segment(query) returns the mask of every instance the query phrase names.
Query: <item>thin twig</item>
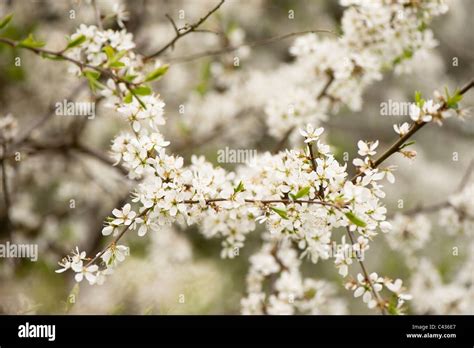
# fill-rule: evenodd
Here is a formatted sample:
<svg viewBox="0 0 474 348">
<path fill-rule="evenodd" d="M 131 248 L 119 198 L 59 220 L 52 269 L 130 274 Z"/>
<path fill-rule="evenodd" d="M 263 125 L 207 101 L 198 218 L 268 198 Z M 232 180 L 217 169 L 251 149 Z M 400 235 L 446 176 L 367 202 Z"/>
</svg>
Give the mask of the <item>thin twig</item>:
<svg viewBox="0 0 474 348">
<path fill-rule="evenodd" d="M 382 315 L 383 315 L 387 314 L 385 308 L 384 301 L 380 296 L 377 291 L 375 291 L 374 287 L 363 261 L 359 258 L 357 258 L 359 264 L 364 275 L 366 282 L 368 282 L 371 288 L 372 292 L 377 300 Z M 352 231 L 347 227 L 346 230 L 353 246 L 355 243 L 355 237 Z"/>
<path fill-rule="evenodd" d="M 208 57 L 219 55 L 232 52 L 244 47 L 248 47 L 251 48 L 270 44 L 287 39 L 292 37 L 299 36 L 312 33 L 328 33 L 332 34 L 337 35 L 337 34 L 329 30 L 320 29 L 322 30 L 310 30 L 290 33 L 273 37 L 263 39 L 251 42 L 233 46 L 226 47 L 221 49 L 211 50 L 201 52 L 184 56 L 174 57 L 169 58 L 167 61 L 174 64 L 179 63 L 183 63 L 192 61 L 203 58 Z"/>
<path fill-rule="evenodd" d="M 281 151 L 285 145 L 288 139 L 292 133 L 296 126 L 292 126 L 292 127 L 288 129 L 282 138 L 273 149 L 271 152 L 275 154 Z M 334 76 L 331 72 L 327 72 L 328 76 L 328 80 L 321 90 L 316 99 L 317 100 L 319 100 L 325 96 L 327 96 L 327 92 L 330 87 L 334 81 L 335 80 Z"/>
<path fill-rule="evenodd" d="M 284 147 L 289 137 L 295 128 L 293 125 L 292 127 L 288 129 L 280 140 L 273 149 L 271 153 L 275 154 L 281 151 Z"/>
<path fill-rule="evenodd" d="M 144 57 L 144 61 L 147 61 L 151 59 L 159 56 L 169 48 L 174 46 L 177 41 L 183 37 L 194 31 L 214 13 L 218 10 L 225 1 L 226 0 L 222 0 L 203 17 L 193 24 L 180 28 L 177 27 L 173 19 L 169 15 L 165 15 L 171 23 L 175 32 L 175 36 L 170 41 L 157 51 L 154 53 Z"/>
<path fill-rule="evenodd" d="M 126 226 L 117 236 L 112 242 L 111 242 L 100 252 L 85 265 L 85 267 L 87 267 L 95 262 L 99 258 L 109 249 L 115 245 L 125 234 L 129 229 L 130 227 L 134 222 L 130 223 L 132 224 Z M 138 218 L 145 216 L 151 208 L 147 208 L 140 214 L 136 216 L 135 220 Z"/>
<path fill-rule="evenodd" d="M 27 50 L 44 57 L 55 57 L 72 63 L 79 67 L 81 71 L 86 68 L 99 72 L 103 75 L 113 79 L 117 83 L 123 83 L 131 93 L 132 91 L 132 87 L 139 85 L 138 83 L 131 82 L 124 79 L 116 75 L 111 71 L 101 67 L 88 64 L 72 58 L 64 54 L 64 51 L 53 51 L 46 49 L 35 47 L 26 46 L 22 46 L 20 41 L 16 41 L 5 38 L 0 38 L 0 42 L 8 45 L 14 48 L 19 47 Z"/>
<path fill-rule="evenodd" d="M 78 143 L 72 148 L 83 154 L 93 158 L 102 163 L 117 169 L 118 170 L 124 175 L 127 175 L 129 171 L 124 167 L 121 165 L 115 165 L 115 162 L 108 156 L 93 148 L 81 143 Z"/>
<path fill-rule="evenodd" d="M 175 22 L 169 14 L 165 14 L 166 18 L 170 21 L 175 31 L 176 35 L 180 36 L 180 32 Z"/>
<path fill-rule="evenodd" d="M 95 149 L 81 143 L 63 142 L 49 143 L 29 142 L 28 145 L 31 151 L 25 151 L 25 154 L 30 155 L 34 155 L 41 152 L 53 152 L 57 151 L 62 152 L 74 151 L 92 158 L 117 170 L 123 175 L 127 175 L 129 172 L 126 168 L 121 165 L 115 165 L 114 161 L 106 155 Z M 15 155 L 8 153 L 7 156 L 0 158 L 0 162 Z"/>
<path fill-rule="evenodd" d="M 9 234 L 10 232 L 11 225 L 10 214 L 10 206 L 11 204 L 9 192 L 8 183 L 6 164 L 6 160 L 2 158 L 1 162 L 2 178 L 2 189 L 4 197 L 5 210 L 6 230 Z M 3 152 L 6 153 L 7 149 L 6 144 L 2 144 Z"/>
<path fill-rule="evenodd" d="M 326 83 L 322 89 L 317 97 L 317 100 L 319 100 L 323 97 L 327 95 L 327 92 L 330 87 L 334 81 L 335 78 L 333 73 L 331 71 L 327 71 L 328 79 Z"/>
<path fill-rule="evenodd" d="M 307 146 L 309 154 L 312 167 L 313 171 L 316 172 L 317 168 L 317 167 L 313 150 L 311 143 L 308 143 Z"/>
<path fill-rule="evenodd" d="M 244 199 L 245 203 L 261 204 L 265 205 L 278 203 L 282 203 L 286 205 L 291 204 L 313 204 L 325 206 L 334 208 L 340 210 L 346 206 L 346 204 L 337 205 L 335 204 L 319 200 L 302 200 L 298 199 L 294 200 L 288 199 L 266 199 L 268 200 L 262 199 Z M 231 201 L 231 199 L 225 198 L 214 198 L 212 199 L 208 199 L 203 201 L 207 204 L 221 202 L 226 202 Z M 201 202 L 198 200 L 186 200 L 181 203 L 190 204 L 197 204 Z"/>
<path fill-rule="evenodd" d="M 48 108 L 48 109 L 42 116 L 38 118 L 36 122 L 34 120 L 28 128 L 25 131 L 18 135 L 18 136 L 9 147 L 9 154 L 4 154 L 5 158 L 11 156 L 13 151 L 19 146 L 29 139 L 31 133 L 39 128 L 49 120 L 54 113 L 53 112 L 55 109 L 55 105 L 53 102 Z M 85 87 L 87 83 L 83 82 L 74 87 L 72 91 L 65 99 L 68 100 L 72 99 L 75 95 L 79 93 L 81 89 Z"/>
<path fill-rule="evenodd" d="M 461 192 L 465 187 L 469 181 L 470 177 L 472 174 L 474 170 L 474 157 L 470 162 L 466 171 L 458 186 L 457 191 L 457 192 Z"/>
<path fill-rule="evenodd" d="M 100 30 L 103 30 L 103 28 L 100 11 L 99 6 L 98 8 L 96 0 L 92 0 L 92 5 L 94 10 L 96 22 L 97 25 Z"/>
</svg>

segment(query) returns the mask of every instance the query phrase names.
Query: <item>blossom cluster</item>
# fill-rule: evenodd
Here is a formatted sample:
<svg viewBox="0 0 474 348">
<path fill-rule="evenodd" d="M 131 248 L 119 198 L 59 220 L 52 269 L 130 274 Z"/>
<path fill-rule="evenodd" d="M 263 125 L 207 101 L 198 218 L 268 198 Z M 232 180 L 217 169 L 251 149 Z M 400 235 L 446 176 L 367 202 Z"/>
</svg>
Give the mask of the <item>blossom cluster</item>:
<svg viewBox="0 0 474 348">
<path fill-rule="evenodd" d="M 377 306 L 388 308 L 389 313 L 394 314 L 403 314 L 403 304 L 408 300 L 412 300 L 412 295 L 406 293 L 406 288 L 402 287 L 403 282 L 401 279 L 391 280 L 393 279 L 380 277 L 377 273 L 374 272 L 367 276 L 367 277 L 360 273 L 357 276 L 357 280 L 351 279 L 345 285 L 346 289 L 354 291 L 354 297 L 362 297 L 363 302 L 367 304 L 369 308 L 373 308 Z M 381 299 L 380 294 L 384 288 L 384 287 L 392 293 L 392 298 L 388 301 Z"/>
<path fill-rule="evenodd" d="M 298 313 L 317 314 L 345 314 L 345 306 L 344 301 L 336 297 L 334 285 L 325 281 L 308 278 L 303 278 L 300 269 L 301 260 L 298 259 L 297 252 L 293 249 L 289 240 L 281 239 L 267 235 L 266 240 L 261 249 L 250 258 L 250 267 L 247 277 L 247 296 L 241 300 L 241 310 L 243 314 L 281 314 L 285 315 Z M 265 288 L 268 284 L 272 290 L 272 294 L 266 295 Z"/>
<path fill-rule="evenodd" d="M 112 68 L 121 69 L 126 69 L 127 73 L 131 75 L 136 73 L 135 69 L 140 62 L 133 50 L 135 47 L 133 40 L 133 35 L 124 29 L 120 31 L 115 31 L 111 29 L 105 30 L 101 30 L 94 25 L 88 26 L 82 23 L 75 33 L 71 37 L 71 43 L 75 40 L 80 40 L 81 44 L 68 51 L 68 57 L 69 57 L 93 66 L 101 66 L 106 64 L 109 60 L 107 47 L 111 49 L 113 54 L 119 54 L 114 60 Z M 72 66 L 70 71 L 79 75 L 83 72 L 76 66 Z"/>
<path fill-rule="evenodd" d="M 341 28 L 342 34 L 335 39 L 331 33 L 312 33 L 298 37 L 290 49 L 290 54 L 296 58 L 293 62 L 279 66 L 270 73 L 252 69 L 224 91 L 208 91 L 204 97 L 194 95 L 186 103 L 194 112 L 184 121 L 188 127 L 193 129 L 192 136 L 196 138 L 206 137 L 211 132 L 219 127 L 222 113 L 222 103 L 215 103 L 215 98 L 225 99 L 226 114 L 237 119 L 242 112 L 249 113 L 254 112 L 257 118 L 260 113 L 254 110 L 264 110 L 264 120 L 268 133 L 279 140 L 289 134 L 292 141 L 296 139 L 293 131 L 309 123 L 316 125 L 327 119 L 328 115 L 344 107 L 354 110 L 360 110 L 362 103 L 362 95 L 366 87 L 383 77 L 383 72 L 392 69 L 399 73 L 409 73 L 412 67 L 410 62 L 429 51 L 438 44 L 428 26 L 433 18 L 445 13 L 448 8 L 444 1 L 433 0 L 423 1 L 344 1 L 340 3 L 346 7 L 342 17 Z M 251 134 L 255 124 L 239 122 L 238 127 L 242 130 L 237 134 Z M 199 116 L 207 121 L 197 125 L 195 119 Z"/>
<path fill-rule="evenodd" d="M 106 275 L 111 274 L 113 271 L 111 267 L 104 270 L 100 270 L 98 265 L 89 263 L 90 259 L 86 257 L 86 251 L 81 251 L 76 247 L 71 256 L 66 256 L 58 263 L 62 268 L 56 271 L 58 273 L 62 273 L 70 269 L 75 272 L 75 281 L 80 282 L 85 279 L 91 284 L 103 284 Z M 125 246 L 112 244 L 100 257 L 105 264 L 110 266 L 114 266 L 120 262 L 124 261 L 125 256 L 129 255 L 129 248 Z"/>
</svg>

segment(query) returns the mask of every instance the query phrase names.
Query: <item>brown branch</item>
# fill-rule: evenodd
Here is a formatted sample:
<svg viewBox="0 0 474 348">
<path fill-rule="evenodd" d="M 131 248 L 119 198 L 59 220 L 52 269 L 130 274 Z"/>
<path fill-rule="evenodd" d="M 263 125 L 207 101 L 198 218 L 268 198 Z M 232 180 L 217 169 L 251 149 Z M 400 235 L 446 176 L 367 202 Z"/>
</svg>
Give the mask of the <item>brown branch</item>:
<svg viewBox="0 0 474 348">
<path fill-rule="evenodd" d="M 2 189 L 4 197 L 5 213 L 5 218 L 6 222 L 5 225 L 7 233 L 10 234 L 11 230 L 10 208 L 11 204 L 8 185 L 8 180 L 6 170 L 7 172 L 6 164 L 6 160 L 2 158 L 0 165 L 1 165 L 2 179 Z M 7 149 L 6 144 L 2 144 L 3 152 L 5 153 Z"/>
<path fill-rule="evenodd" d="M 258 199 L 244 199 L 245 203 L 261 204 L 265 205 L 277 203 L 282 203 L 286 205 L 291 204 L 315 204 L 334 208 L 340 210 L 346 206 L 346 204 L 338 205 L 328 202 L 317 200 L 307 200 L 275 199 L 262 200 Z M 212 199 L 208 199 L 204 200 L 206 204 L 231 201 L 231 199 L 225 198 L 214 198 Z M 197 204 L 201 202 L 198 200 L 186 200 L 180 203 L 191 204 Z"/>
<path fill-rule="evenodd" d="M 327 95 L 327 92 L 330 87 L 334 81 L 335 79 L 334 75 L 332 71 L 327 71 L 326 73 L 328 76 L 328 80 L 322 89 L 317 97 L 317 100 L 319 100 L 323 97 Z"/>
<path fill-rule="evenodd" d="M 27 145 L 29 146 L 30 150 L 24 152 L 29 155 L 34 155 L 38 153 L 45 152 L 57 152 L 66 153 L 70 151 L 74 151 L 92 158 L 98 161 L 119 171 L 124 175 L 128 175 L 128 170 L 124 167 L 120 165 L 114 165 L 114 161 L 106 155 L 95 149 L 81 143 L 64 142 L 48 143 L 29 142 Z M 14 156 L 14 154 L 7 154 L 7 156 L 0 158 L 0 161 Z"/>
<path fill-rule="evenodd" d="M 464 189 L 468 182 L 474 170 L 474 157 L 470 162 L 467 169 L 458 186 L 457 191 L 457 192 L 461 192 Z"/>
<path fill-rule="evenodd" d="M 128 171 L 129 172 L 126 168 L 121 165 L 114 165 L 115 162 L 108 156 L 95 149 L 81 143 L 78 143 L 72 148 L 83 154 L 93 158 L 102 163 L 108 166 L 115 168 L 120 171 L 123 175 L 128 175 Z"/>
<path fill-rule="evenodd" d="M 21 145 L 28 140 L 30 136 L 33 131 L 39 128 L 49 120 L 54 113 L 53 112 L 55 109 L 55 105 L 53 102 L 48 108 L 48 110 L 35 122 L 31 122 L 31 125 L 21 134 L 16 138 L 10 146 L 9 153 L 4 155 L 4 157 L 8 157 L 12 156 L 15 148 Z M 83 83 L 78 84 L 65 99 L 69 100 L 73 98 L 76 94 L 80 92 L 80 90 L 86 86 L 86 82 L 81 82 Z"/>
<path fill-rule="evenodd" d="M 278 247 L 279 241 L 278 241 L 276 242 L 275 242 L 273 247 L 270 253 L 273 257 L 280 268 L 280 273 L 283 271 L 288 271 L 289 269 L 288 268 L 282 261 L 278 256 Z M 279 291 L 275 289 L 275 284 L 278 279 L 278 273 L 273 273 L 267 276 L 264 276 L 264 279 L 268 279 L 270 283 L 269 286 L 271 291 L 270 295 L 274 295 L 278 297 Z M 265 300 L 262 304 L 262 309 L 264 314 L 268 314 L 268 306 L 265 302 Z"/>
<path fill-rule="evenodd" d="M 19 47 L 27 50 L 46 58 L 51 57 L 59 58 L 63 60 L 68 61 L 74 64 L 79 67 L 81 71 L 86 68 L 99 72 L 103 75 L 113 79 L 117 83 L 123 83 L 132 94 L 132 87 L 139 85 L 139 84 L 132 82 L 126 80 L 116 75 L 111 71 L 106 69 L 99 66 L 95 66 L 90 64 L 84 63 L 75 59 L 71 58 L 64 54 L 64 51 L 53 51 L 41 48 L 36 47 L 22 46 L 21 42 L 12 40 L 5 38 L 0 38 L 0 42 L 10 46 L 14 48 Z"/>
<path fill-rule="evenodd" d="M 276 145 L 273 149 L 271 153 L 276 154 L 281 151 L 284 147 L 289 137 L 295 128 L 293 125 L 292 127 L 287 130 L 282 138 Z"/>
<path fill-rule="evenodd" d="M 276 154 L 282 150 L 291 134 L 295 128 L 293 125 L 291 128 L 289 128 L 282 138 L 277 144 L 272 151 L 272 153 Z M 332 72 L 327 72 L 328 76 L 328 80 L 318 95 L 316 99 L 319 100 L 323 97 L 327 96 L 327 92 L 330 87 L 334 81 L 335 80 L 334 76 Z"/>
<path fill-rule="evenodd" d="M 232 52 L 244 47 L 248 47 L 251 48 L 270 44 L 287 39 L 293 37 L 313 33 L 330 33 L 336 35 L 337 34 L 329 30 L 322 29 L 320 30 L 310 30 L 290 33 L 273 37 L 263 39 L 251 42 L 233 46 L 225 47 L 221 49 L 209 50 L 188 55 L 184 56 L 174 57 L 169 58 L 167 62 L 174 63 L 183 63 L 188 62 L 207 57 L 215 56 L 223 54 Z"/>
<path fill-rule="evenodd" d="M 386 315 L 387 313 L 385 307 L 384 301 L 380 296 L 377 291 L 376 292 L 373 286 L 373 285 L 363 261 L 359 258 L 357 258 L 359 264 L 364 275 L 365 279 L 370 285 L 372 292 L 374 295 L 378 303 L 382 315 Z M 355 237 L 353 232 L 348 228 L 346 228 L 347 232 L 353 246 L 355 243 Z"/>
<path fill-rule="evenodd" d="M 313 150 L 311 143 L 308 143 L 307 146 L 309 153 L 311 163 L 313 171 L 316 172 L 317 168 L 317 167 Z"/>
<path fill-rule="evenodd" d="M 392 145 L 376 160 L 372 163 L 371 168 L 374 169 L 376 168 L 392 155 L 400 151 L 401 146 L 413 135 L 427 124 L 427 122 L 414 122 L 407 133 L 401 137 Z M 462 96 L 464 94 L 474 86 L 474 78 L 462 88 L 458 93 Z M 358 177 L 364 175 L 364 172 L 359 172 L 350 180 L 355 183 Z M 448 109 L 445 101 L 441 106 L 438 112 Z"/>
<path fill-rule="evenodd" d="M 203 17 L 193 24 L 184 26 L 183 28 L 178 28 L 172 18 L 168 14 L 166 16 L 173 26 L 175 32 L 175 36 L 170 41 L 157 51 L 154 53 L 144 57 L 144 61 L 147 61 L 151 59 L 159 56 L 169 48 L 174 46 L 177 41 L 183 37 L 194 31 L 214 13 L 218 10 L 225 1 L 226 0 L 222 0 L 212 9 Z"/>
<path fill-rule="evenodd" d="M 173 27 L 177 36 L 181 35 L 180 34 L 180 31 L 177 26 L 175 22 L 169 14 L 166 14 L 165 17 L 169 20 Z"/>
<path fill-rule="evenodd" d="M 112 242 L 111 242 L 100 252 L 85 265 L 85 267 L 87 267 L 92 264 L 100 258 L 104 253 L 118 242 L 125 234 L 129 229 L 133 222 L 131 224 L 127 226 L 117 235 Z M 152 208 L 147 208 L 140 214 L 135 217 L 135 221 L 138 218 L 145 216 Z"/>
</svg>

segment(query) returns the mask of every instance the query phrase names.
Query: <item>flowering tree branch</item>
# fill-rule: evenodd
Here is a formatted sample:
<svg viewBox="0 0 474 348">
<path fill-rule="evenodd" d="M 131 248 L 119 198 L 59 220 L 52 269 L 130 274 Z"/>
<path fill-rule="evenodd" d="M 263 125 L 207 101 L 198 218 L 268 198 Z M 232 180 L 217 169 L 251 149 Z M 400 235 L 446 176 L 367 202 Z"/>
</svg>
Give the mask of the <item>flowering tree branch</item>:
<svg viewBox="0 0 474 348">
<path fill-rule="evenodd" d="M 373 294 L 377 301 L 377 306 L 378 306 L 380 310 L 382 315 L 386 315 L 387 313 L 386 308 L 386 304 L 385 299 L 384 301 L 376 290 L 375 291 L 374 285 L 371 279 L 364 263 L 360 258 L 357 258 L 357 262 L 358 262 L 363 273 L 365 280 L 369 285 L 370 286 L 370 290 Z M 347 228 L 346 230 L 352 244 L 355 244 L 356 240 L 354 233 Z"/>
<path fill-rule="evenodd" d="M 370 168 L 375 169 L 387 159 L 394 154 L 400 151 L 403 145 L 417 132 L 427 124 L 430 122 L 418 121 L 413 123 L 412 123 L 408 131 L 403 135 L 392 145 L 378 158 L 370 164 Z M 474 87 L 474 79 L 465 85 L 458 91 L 458 95 L 462 96 L 463 95 L 472 88 Z M 447 101 L 444 101 L 441 105 L 437 113 L 440 114 L 448 109 Z M 350 181 L 355 182 L 357 178 L 364 175 L 364 172 L 358 172 Z"/>
<path fill-rule="evenodd" d="M 82 71 L 86 68 L 96 71 L 104 76 L 112 79 L 118 84 L 122 84 L 126 86 L 130 93 L 142 104 L 141 100 L 138 96 L 135 91 L 135 87 L 138 87 L 140 84 L 130 81 L 119 76 L 108 69 L 98 66 L 82 62 L 68 56 L 64 53 L 66 49 L 62 51 L 53 51 L 41 48 L 43 43 L 33 43 L 32 45 L 24 43 L 20 41 L 16 41 L 5 38 L 0 38 L 0 42 L 8 45 L 14 48 L 17 47 L 23 48 L 36 54 L 44 58 L 51 59 L 58 59 L 68 61 L 74 64 Z"/>
</svg>

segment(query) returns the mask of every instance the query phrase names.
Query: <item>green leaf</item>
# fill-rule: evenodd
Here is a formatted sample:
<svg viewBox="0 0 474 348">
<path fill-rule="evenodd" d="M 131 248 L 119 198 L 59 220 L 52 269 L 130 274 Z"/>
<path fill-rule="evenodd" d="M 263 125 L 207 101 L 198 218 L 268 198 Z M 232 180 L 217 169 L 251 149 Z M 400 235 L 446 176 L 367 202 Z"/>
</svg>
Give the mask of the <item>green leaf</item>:
<svg viewBox="0 0 474 348">
<path fill-rule="evenodd" d="M 286 220 L 288 220 L 288 217 L 286 211 L 284 210 L 272 207 L 269 208 L 276 213 L 282 218 Z"/>
<path fill-rule="evenodd" d="M 95 92 L 98 89 L 104 89 L 105 87 L 103 84 L 98 81 L 99 77 L 100 77 L 100 73 L 96 71 L 90 70 L 86 70 L 88 71 L 84 71 L 83 74 L 87 79 L 89 83 L 89 88 L 90 86 L 91 90 Z"/>
<path fill-rule="evenodd" d="M 98 80 L 100 76 L 100 72 L 93 70 L 87 70 L 83 72 L 84 76 L 88 79 L 93 79 Z"/>
<path fill-rule="evenodd" d="M 61 61 L 65 59 L 61 56 L 56 55 L 52 54 L 48 54 L 48 53 L 41 52 L 40 55 L 43 58 L 52 60 Z"/>
<path fill-rule="evenodd" d="M 234 188 L 234 193 L 236 193 L 244 191 L 245 189 L 242 181 L 240 181 L 237 187 Z"/>
<path fill-rule="evenodd" d="M 413 55 L 413 51 L 408 49 L 406 49 L 403 53 L 403 58 L 408 59 L 412 57 Z"/>
<path fill-rule="evenodd" d="M 33 34 L 29 34 L 29 35 L 26 39 L 22 40 L 19 44 L 19 47 L 30 48 L 39 48 L 45 46 L 46 43 L 41 41 L 38 41 L 34 39 Z"/>
<path fill-rule="evenodd" d="M 113 62 L 108 65 L 111 68 L 121 68 L 125 67 L 125 64 L 119 61 L 115 61 L 117 62 Z"/>
<path fill-rule="evenodd" d="M 134 90 L 130 90 L 131 95 L 133 95 L 133 96 L 145 110 L 147 109 L 145 104 L 139 97 L 135 92 Z"/>
<path fill-rule="evenodd" d="M 67 50 L 80 45 L 86 41 L 86 39 L 85 35 L 81 35 L 79 36 L 73 40 L 71 40 L 69 41 L 67 47 L 66 45 L 66 50 Z"/>
<path fill-rule="evenodd" d="M 427 23 L 424 21 L 422 21 L 418 27 L 417 29 L 420 31 L 425 31 L 428 27 Z"/>
<path fill-rule="evenodd" d="M 206 94 L 209 88 L 210 80 L 212 75 L 211 70 L 211 65 L 210 60 L 203 65 L 201 73 L 201 79 L 197 86 L 195 87 L 197 92 L 202 96 Z"/>
<path fill-rule="evenodd" d="M 152 92 L 151 88 L 147 86 L 143 85 L 133 89 L 132 92 L 137 95 L 142 96 L 150 95 Z"/>
<path fill-rule="evenodd" d="M 132 102 L 133 98 L 133 95 L 131 93 L 127 93 L 127 95 L 125 96 L 123 101 L 128 104 Z"/>
<path fill-rule="evenodd" d="M 111 46 L 107 46 L 105 47 L 104 47 L 103 51 L 106 53 L 108 60 L 112 60 L 115 55 L 115 51 Z"/>
<path fill-rule="evenodd" d="M 154 81 L 153 80 L 159 79 L 164 75 L 165 75 L 169 68 L 169 65 L 167 64 L 161 66 L 146 76 L 144 82 Z"/>
<path fill-rule="evenodd" d="M 133 81 L 138 75 L 127 74 L 127 75 L 123 77 L 124 80 L 128 82 L 133 82 Z"/>
<path fill-rule="evenodd" d="M 310 191 L 310 187 L 309 186 L 301 189 L 295 194 L 297 195 L 292 195 L 295 201 L 296 200 L 303 197 L 308 195 Z"/>
<path fill-rule="evenodd" d="M 390 315 L 400 315 L 400 310 L 396 307 L 398 307 L 398 299 L 396 295 L 393 295 L 389 301 L 387 309 Z"/>
<path fill-rule="evenodd" d="M 422 98 L 421 97 L 421 92 L 417 91 L 415 91 L 415 100 L 416 104 L 419 104 Z"/>
<path fill-rule="evenodd" d="M 399 149 L 400 150 L 405 148 L 416 143 L 416 141 L 410 141 L 400 146 Z"/>
<path fill-rule="evenodd" d="M 359 227 L 366 227 L 366 223 L 361 219 L 351 212 L 348 212 L 344 214 L 348 219 L 348 220 L 354 224 Z"/>
<path fill-rule="evenodd" d="M 397 65 L 401 63 L 403 61 L 407 59 L 410 59 L 413 55 L 413 51 L 409 49 L 406 49 L 402 54 L 394 59 L 392 63 L 393 65 Z"/>
<path fill-rule="evenodd" d="M 415 104 L 420 108 L 422 108 L 425 102 L 425 99 L 422 98 L 421 92 L 417 91 L 415 93 Z"/>
<path fill-rule="evenodd" d="M 448 97 L 446 101 L 446 106 L 449 108 L 456 109 L 459 107 L 458 103 L 463 99 L 463 95 L 460 94 L 459 90 L 456 90 L 453 96 L 449 96 L 449 95 L 447 92 Z"/>
<path fill-rule="evenodd" d="M 123 50 L 119 52 L 113 57 L 113 61 L 116 62 L 114 61 L 119 61 L 127 52 L 126 50 Z"/>
<path fill-rule="evenodd" d="M 125 64 L 124 63 L 119 61 L 126 53 L 127 51 L 123 50 L 117 53 L 116 52 L 111 46 L 105 46 L 103 50 L 106 54 L 108 59 L 107 62 L 107 66 L 113 68 L 121 68 L 125 66 Z"/>
<path fill-rule="evenodd" d="M 13 17 L 13 13 L 11 13 L 0 19 L 0 29 L 2 29 L 6 27 L 12 19 Z"/>
</svg>

